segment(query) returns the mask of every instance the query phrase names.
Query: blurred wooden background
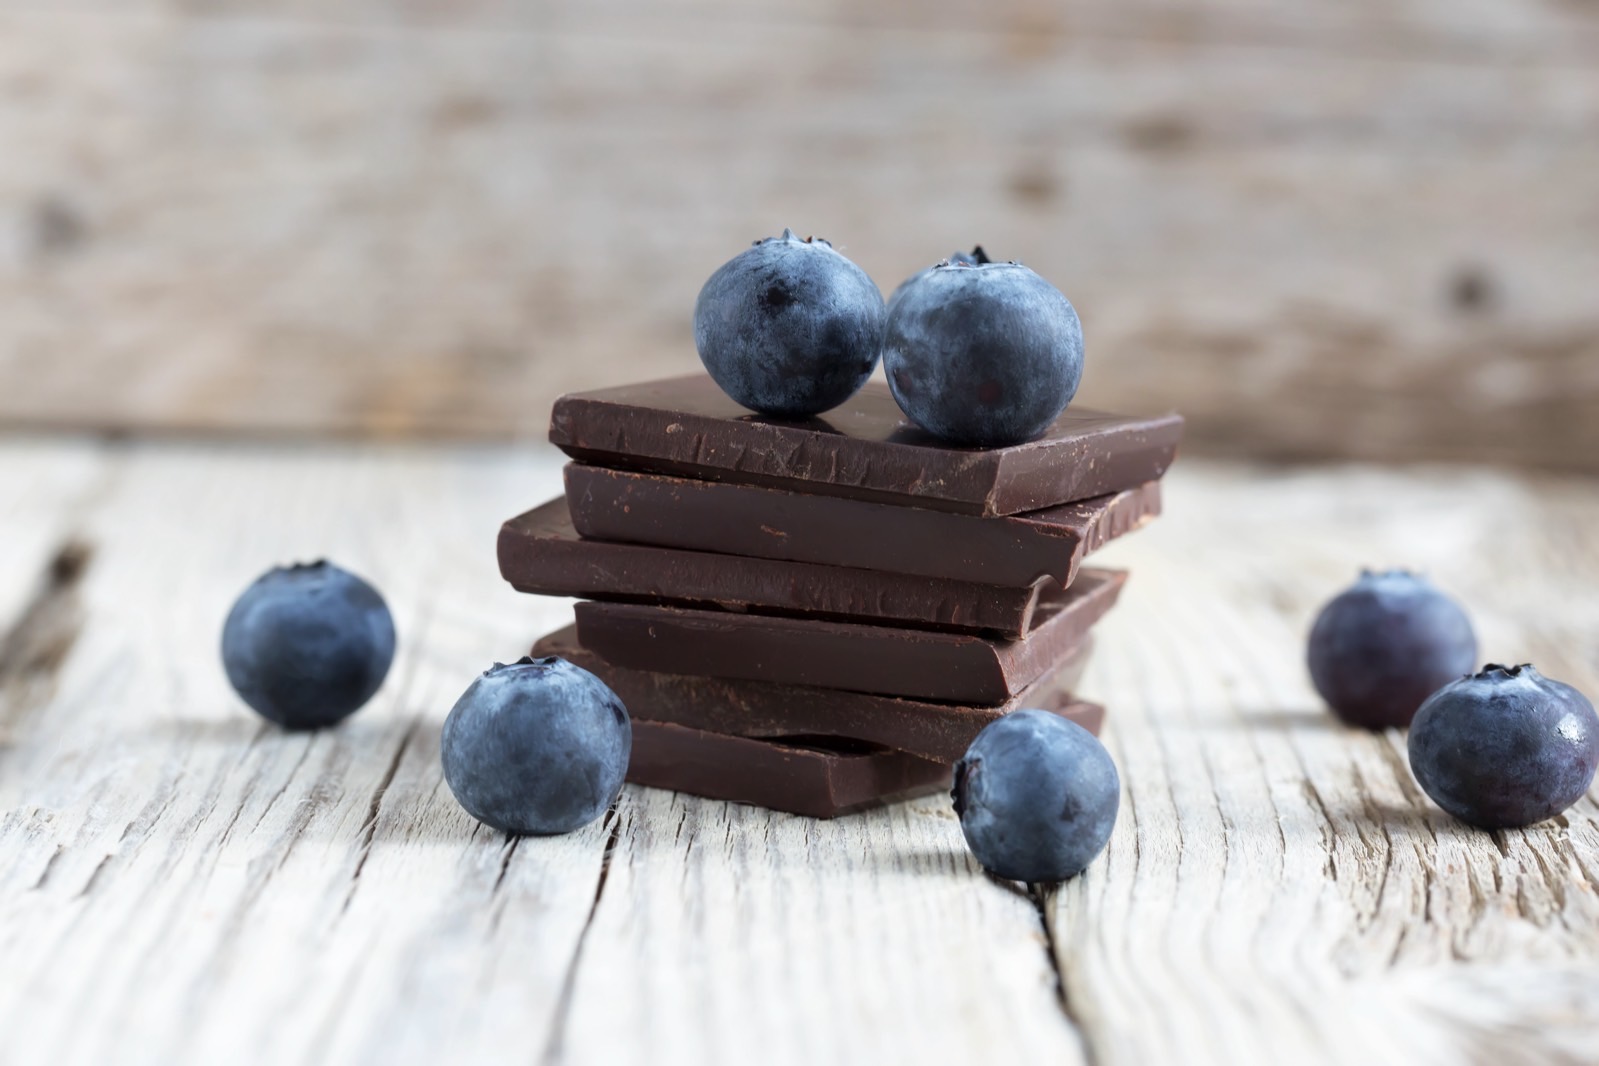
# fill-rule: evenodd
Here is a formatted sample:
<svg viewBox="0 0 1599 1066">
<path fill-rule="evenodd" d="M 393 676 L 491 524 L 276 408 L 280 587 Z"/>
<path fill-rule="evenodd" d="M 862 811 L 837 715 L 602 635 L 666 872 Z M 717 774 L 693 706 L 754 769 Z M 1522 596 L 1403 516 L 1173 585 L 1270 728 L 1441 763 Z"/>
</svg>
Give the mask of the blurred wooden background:
<svg viewBox="0 0 1599 1066">
<path fill-rule="evenodd" d="M 1033 3 L 562 0 L 546 3 L 428 0 L 0 0 L 0 424 L 393 435 L 542 436 L 551 399 L 562 391 L 697 367 L 688 321 L 703 278 L 752 239 L 788 227 L 829 237 L 888 290 L 909 272 L 976 241 L 1053 279 L 1080 306 L 1090 347 L 1083 402 L 1134 409 L 1178 408 L 1190 416 L 1192 449 L 1255 455 L 1466 458 L 1599 470 L 1599 4 L 1592 0 L 1371 0 Z"/>
</svg>

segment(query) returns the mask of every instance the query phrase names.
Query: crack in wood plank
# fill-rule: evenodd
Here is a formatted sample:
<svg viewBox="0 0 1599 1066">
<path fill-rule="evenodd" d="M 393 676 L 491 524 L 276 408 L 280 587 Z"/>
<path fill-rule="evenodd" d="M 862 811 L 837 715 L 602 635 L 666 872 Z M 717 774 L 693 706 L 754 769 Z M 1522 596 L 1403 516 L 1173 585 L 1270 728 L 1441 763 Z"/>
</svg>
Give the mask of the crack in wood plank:
<svg viewBox="0 0 1599 1066">
<path fill-rule="evenodd" d="M 1056 1000 L 1067 1022 L 1076 1035 L 1081 1048 L 1085 1066 L 1098 1066 L 1100 1059 L 1089 1029 L 1079 1017 L 1069 994 L 1060 959 L 1061 955 L 1054 925 L 1061 911 L 1054 905 L 1062 887 L 1030 883 L 1027 887 L 1028 897 L 1036 912 L 1044 938 L 1044 948 L 1049 971 L 1053 974 Z"/>
<path fill-rule="evenodd" d="M 0 640 L 0 741 L 9 740 L 33 711 L 47 703 L 54 691 L 56 679 L 77 640 L 84 621 L 78 592 L 94 557 L 93 544 L 76 533 L 64 539 L 45 566 L 35 591 Z"/>
<path fill-rule="evenodd" d="M 490 900 L 502 900 L 501 891 L 506 880 L 515 854 L 523 839 L 519 836 L 512 836 L 504 844 L 495 878 L 490 890 Z M 495 920 L 491 924 L 491 928 L 497 924 L 499 916 L 503 913 L 504 903 L 495 910 Z"/>
<path fill-rule="evenodd" d="M 57 863 L 66 850 L 64 846 L 57 845 L 43 867 L 37 879 L 31 887 L 30 891 L 40 891 L 46 886 Z"/>
<path fill-rule="evenodd" d="M 111 861 L 113 856 L 108 853 L 101 858 L 92 871 L 77 894 L 77 898 L 82 899 L 88 897 L 94 890 L 98 884 L 102 873 Z"/>
<path fill-rule="evenodd" d="M 1304 776 L 1301 782 L 1301 788 L 1307 800 L 1315 810 L 1320 821 L 1319 829 L 1321 833 L 1325 854 L 1325 872 L 1328 879 L 1334 882 L 1338 881 L 1337 866 L 1335 861 L 1334 842 L 1336 838 L 1336 832 L 1324 799 L 1305 766 L 1302 757 L 1296 749 L 1292 749 L 1300 769 Z"/>
<path fill-rule="evenodd" d="M 1372 894 L 1369 912 L 1357 914 L 1355 928 L 1360 933 L 1367 931 L 1379 918 L 1397 850 L 1393 837 L 1389 830 L 1385 813 L 1373 800 L 1371 790 L 1360 767 L 1355 765 L 1352 772 L 1368 823 L 1382 837 L 1380 846 L 1363 828 L 1360 833 L 1369 855 L 1381 861 L 1381 869 L 1377 876 L 1375 890 Z"/>
<path fill-rule="evenodd" d="M 399 744 L 372 794 L 360 832 L 356 863 L 350 879 L 349 889 L 340 908 L 341 915 L 347 912 L 356 893 L 374 842 L 382 802 L 421 723 L 420 716 L 413 716 L 403 730 Z M 404 670 L 393 701 L 397 708 L 403 708 L 416 683 L 421 657 L 413 655 L 406 657 Z M 413 640 L 420 646 L 424 646 L 430 632 L 437 600 L 431 597 L 424 600 L 418 611 Z"/>
<path fill-rule="evenodd" d="M 603 897 L 614 855 L 621 836 L 622 822 L 620 800 L 607 811 L 606 822 L 609 826 L 591 907 L 575 945 L 548 1030 L 549 1036 L 539 1061 L 542 1066 L 552 1066 L 561 1061 L 564 1051 L 567 1020 L 570 1013 L 585 945 Z"/>
<path fill-rule="evenodd" d="M 349 888 L 340 909 L 341 913 L 347 912 L 359 886 L 361 876 L 371 852 L 383 800 L 420 725 L 420 719 L 413 718 L 402 732 L 400 740 L 382 776 L 374 789 L 360 830 L 356 862 L 351 875 Z"/>
<path fill-rule="evenodd" d="M 217 850 L 221 850 L 232 840 L 234 832 L 246 809 L 246 803 L 240 802 L 233 806 L 232 812 L 217 839 Z M 234 764 L 235 768 L 243 766 L 250 754 L 256 750 L 263 738 L 277 727 L 268 722 L 262 721 Z M 259 770 L 250 779 L 251 786 L 262 778 Z M 220 802 L 220 792 L 216 798 Z"/>
<path fill-rule="evenodd" d="M 315 733 L 295 738 L 302 740 L 299 753 L 293 766 L 285 776 L 282 783 L 263 806 L 251 828 L 251 832 L 258 830 L 276 804 L 289 790 L 300 770 L 304 765 L 317 739 Z"/>
</svg>

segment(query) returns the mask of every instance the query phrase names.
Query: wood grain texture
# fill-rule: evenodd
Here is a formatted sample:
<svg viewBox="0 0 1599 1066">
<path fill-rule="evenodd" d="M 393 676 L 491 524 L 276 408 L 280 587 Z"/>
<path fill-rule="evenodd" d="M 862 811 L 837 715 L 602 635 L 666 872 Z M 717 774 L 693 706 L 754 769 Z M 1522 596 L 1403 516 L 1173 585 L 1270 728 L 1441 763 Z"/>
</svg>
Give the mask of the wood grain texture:
<svg viewBox="0 0 1599 1066">
<path fill-rule="evenodd" d="M 74 543 L 82 516 L 110 474 L 101 447 L 88 442 L 69 442 L 14 440 L 6 444 L 6 464 L 0 467 L 0 555 L 6 562 L 0 569 L 0 624 L 25 612 L 27 600 L 46 594 L 50 583 L 48 561 Z"/>
<path fill-rule="evenodd" d="M 1134 570 L 1122 604 L 1105 622 L 1083 691 L 1111 707 L 1106 736 L 1125 782 L 1122 814 L 1107 854 L 1061 890 L 1028 890 L 986 879 L 968 856 L 946 799 L 934 797 L 825 824 L 630 786 L 606 819 L 568 837 L 511 841 L 475 826 L 453 802 L 438 770 L 438 731 L 450 703 L 477 671 L 569 617 L 566 603 L 514 595 L 497 580 L 492 551 L 498 520 L 558 487 L 560 457 L 545 449 L 0 444 L 0 488 L 19 522 L 88 545 L 93 560 L 74 584 L 80 623 L 40 699 L 0 747 L 0 1016 L 4 1063 L 695 1063 L 949 1060 L 1141 1063 L 1589 1061 L 1599 1027 L 1598 809 L 1590 796 L 1560 820 L 1526 831 L 1484 834 L 1453 824 L 1418 793 L 1405 768 L 1402 736 L 1348 732 L 1320 712 L 1300 667 L 1301 638 L 1318 603 L 1364 564 L 1422 564 L 1472 609 L 1486 650 L 1599 692 L 1599 556 L 1588 534 L 1599 516 L 1591 484 L 1464 471 L 1275 470 L 1184 461 L 1167 480 L 1167 517 L 1095 557 Z M 269 563 L 324 554 L 376 581 L 396 611 L 401 657 L 373 705 L 333 732 L 291 736 L 257 723 L 226 690 L 214 646 L 231 598 Z M 55 554 L 46 542 L 28 555 L 37 571 Z"/>
<path fill-rule="evenodd" d="M 794 0 L 758 10 L 725 2 L 518 5 L 264 0 L 79 2 L 67 10 L 0 3 L 0 287 L 0 420 L 28 424 L 400 435 L 539 436 L 556 393 L 695 368 L 689 312 L 703 278 L 748 240 L 790 226 L 832 237 L 884 287 L 975 240 L 1054 279 L 1082 310 L 1090 351 L 1083 400 L 1119 409 L 1184 409 L 1191 448 L 1251 455 L 1476 458 L 1593 470 L 1599 466 L 1599 207 L 1599 20 L 1583 0 L 1408 0 L 1398 5 L 1138 4 L 850 5 Z"/>
<path fill-rule="evenodd" d="M 1588 1062 L 1599 1026 L 1595 808 L 1591 795 L 1562 817 L 1523 832 L 1482 833 L 1455 822 L 1425 800 L 1409 773 L 1402 733 L 1367 734 L 1335 726 L 1305 687 L 1302 640 L 1315 609 L 1361 565 L 1419 567 L 1468 605 L 1490 659 L 1542 662 L 1589 693 L 1599 691 L 1599 618 L 1591 604 L 1599 553 L 1573 544 L 1564 517 L 1599 518 L 1599 500 L 1585 484 L 1566 491 L 1480 475 L 1365 472 L 1335 474 L 1246 472 L 1172 481 L 1168 522 L 1105 554 L 1135 568 L 1118 622 L 1129 637 L 1095 660 L 1089 683 L 1113 693 L 1112 746 L 1127 783 L 1127 805 L 1100 873 L 1055 893 L 1047 912 L 1066 991 L 1101 1061 L 1145 1062 L 1197 1057 L 1222 1061 Z"/>
<path fill-rule="evenodd" d="M 82 625 L 81 584 L 93 560 L 93 549 L 82 536 L 81 523 L 96 494 L 104 489 L 112 470 L 99 447 L 86 441 L 67 444 L 38 441 L 12 441 L 6 449 L 6 462 L 0 464 L 0 585 L 0 760 L 19 728 L 52 697 L 60 667 L 72 649 Z"/>
<path fill-rule="evenodd" d="M 692 1015 L 672 1020 L 677 1002 L 722 979 L 720 959 L 742 946 L 751 983 L 699 1037 L 725 1062 L 767 1038 L 739 1020 L 780 1021 L 793 953 L 808 981 L 820 968 L 846 1004 L 855 973 L 885 976 L 874 997 L 897 1027 L 908 1027 L 923 1008 L 888 977 L 906 956 L 977 1024 L 959 1038 L 970 1053 L 998 1036 L 1062 1062 L 1075 1060 L 1077 1035 L 1053 1005 L 1054 980 L 1033 907 L 1016 893 L 967 893 L 972 875 L 943 804 L 875 813 L 838 829 L 634 789 L 607 821 L 565 838 L 511 842 L 477 827 L 453 802 L 439 775 L 437 737 L 444 713 L 476 672 L 571 617 L 565 603 L 515 595 L 499 581 L 492 550 L 499 517 L 559 488 L 557 454 L 141 448 L 119 452 L 116 480 L 80 524 L 97 560 L 81 584 L 84 622 L 50 699 L 20 726 L 0 758 L 0 949 L 15 980 L 0 982 L 0 1024 L 15 1036 L 0 1059 L 52 1063 L 259 1061 L 267 1062 L 642 1061 L 653 1048 L 638 1025 L 653 1018 L 675 1035 L 699 1027 Z M 402 653 L 375 704 L 341 730 L 311 736 L 282 734 L 255 721 L 226 690 L 214 647 L 230 599 L 271 562 L 327 554 L 381 586 L 396 612 Z M 680 942 L 652 936 L 647 965 L 614 962 L 631 949 L 631 919 L 612 944 L 601 931 L 633 906 L 689 906 Z M 806 1046 L 846 1053 L 855 1028 L 811 1018 Z M 861 935 L 876 913 L 902 909 L 891 948 Z M 870 867 L 870 878 L 839 880 L 832 860 L 813 866 L 816 849 Z M 697 986 L 675 952 L 709 952 Z M 985 974 L 1012 994 L 987 1001 L 972 982 Z M 623 1058 L 591 1059 L 575 1050 L 594 1043 L 625 1050 Z M 793 905 L 812 915 L 805 927 L 778 928 Z M 826 890 L 807 903 L 798 875 Z M 612 985 L 639 982 L 621 1006 Z M 791 1020 L 818 1009 L 796 999 Z M 717 869 L 689 872 L 713 854 Z M 631 1026 L 613 1033 L 619 1010 Z"/>
</svg>

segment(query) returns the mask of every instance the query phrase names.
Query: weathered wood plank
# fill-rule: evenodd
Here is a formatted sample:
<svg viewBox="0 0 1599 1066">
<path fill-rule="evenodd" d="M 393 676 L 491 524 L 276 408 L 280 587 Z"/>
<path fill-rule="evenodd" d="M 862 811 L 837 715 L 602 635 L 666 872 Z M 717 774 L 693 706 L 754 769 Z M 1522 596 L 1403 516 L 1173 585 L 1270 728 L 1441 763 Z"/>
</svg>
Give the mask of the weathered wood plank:
<svg viewBox="0 0 1599 1066">
<path fill-rule="evenodd" d="M 73 540 L 96 491 L 108 476 L 102 447 L 89 441 L 18 440 L 11 441 L 0 454 L 0 597 L 0 627 L 24 613 L 30 600 L 47 593 L 49 561 Z"/>
<path fill-rule="evenodd" d="M 15 440 L 0 455 L 0 608 L 0 758 L 26 720 L 51 698 L 59 665 L 70 651 L 83 622 L 78 589 L 92 560 L 92 547 L 83 539 L 81 526 L 88 508 L 111 472 L 101 448 L 94 443 Z"/>
<path fill-rule="evenodd" d="M 0 892 L 6 897 L 0 939 L 14 979 L 0 984 L 0 1007 L 17 1061 L 434 1061 L 483 1047 L 486 1059 L 544 1039 L 600 874 L 606 828 L 514 846 L 474 825 L 440 785 L 436 735 L 441 716 L 474 673 L 566 615 L 562 603 L 517 597 L 499 582 L 491 551 L 501 513 L 557 484 L 554 462 L 509 454 L 388 455 L 166 450 L 131 450 L 112 489 L 83 525 L 98 558 L 80 588 L 87 621 L 50 701 L 14 738 L 0 770 Z M 228 693 L 215 655 L 218 628 L 232 596 L 270 562 L 325 553 L 370 576 L 391 598 L 403 646 L 386 690 L 347 728 L 312 736 L 282 734 L 259 723 Z"/>
<path fill-rule="evenodd" d="M 476 671 L 566 616 L 565 604 L 515 596 L 497 581 L 491 547 L 497 520 L 558 488 L 558 458 L 542 450 L 134 446 L 117 450 L 104 488 L 72 524 L 96 553 L 79 586 L 84 622 L 47 696 L 0 753 L 0 1021 L 16 1061 L 63 1063 L 561 1061 L 781 1063 L 912 1055 L 1073 1062 L 1584 1061 L 1599 1023 L 1592 964 L 1599 935 L 1599 809 L 1590 797 L 1559 822 L 1520 833 L 1480 834 L 1454 824 L 1420 797 L 1405 768 L 1402 738 L 1345 732 L 1318 710 L 1299 663 L 1311 612 L 1361 565 L 1421 564 L 1472 608 L 1489 656 L 1532 658 L 1589 691 L 1599 691 L 1599 549 L 1590 536 L 1599 502 L 1588 483 L 1432 469 L 1288 471 L 1182 462 L 1168 481 L 1168 516 L 1103 555 L 1134 572 L 1122 607 L 1107 622 L 1084 690 L 1112 707 L 1107 737 L 1124 776 L 1124 812 L 1108 853 L 1077 881 L 1038 898 L 980 875 L 939 797 L 827 824 L 630 788 L 611 817 L 571 837 L 515 843 L 475 827 L 450 799 L 437 767 L 437 729 L 451 701 Z M 233 594 L 268 562 L 324 553 L 372 577 L 391 598 L 402 635 L 401 659 L 376 703 L 342 729 L 306 738 L 259 727 L 229 694 L 214 655 L 217 630 Z M 0 494 L 20 457 L 54 470 L 77 461 L 0 445 Z M 74 497 L 28 506 L 41 529 Z"/>
<path fill-rule="evenodd" d="M 1091 357 L 1082 397 L 1106 407 L 1185 409 L 1192 448 L 1253 454 L 1494 459 L 1592 470 L 1599 461 L 1599 329 L 1589 279 L 1599 275 L 1599 223 L 1590 189 L 1599 164 L 1599 23 L 1579 4 L 1512 0 L 1294 9 L 1216 0 L 1203 6 L 1007 3 L 979 19 L 952 6 L 790 4 L 765 15 L 720 2 L 644 12 L 638 5 L 309 5 L 251 0 L 187 12 L 162 3 L 72 16 L 11 7 L 0 25 L 0 140 L 13 150 L 0 182 L 0 416 L 13 423 L 377 434 L 539 435 L 551 397 L 573 387 L 694 368 L 689 315 L 699 283 L 742 242 L 789 224 L 836 238 L 883 286 L 976 239 L 1056 280 L 1083 310 Z"/>
<path fill-rule="evenodd" d="M 1599 1001 L 1591 967 L 1599 947 L 1599 812 L 1590 796 L 1561 819 L 1521 832 L 1480 833 L 1453 821 L 1426 801 L 1409 774 L 1402 734 L 1371 735 L 1338 727 L 1319 707 L 1302 667 L 1303 637 L 1315 608 L 1362 565 L 1420 566 L 1472 608 L 1487 658 L 1536 661 L 1590 693 L 1599 691 L 1599 617 L 1592 608 L 1599 553 L 1572 535 L 1599 518 L 1599 498 L 1585 485 L 1566 489 L 1442 471 L 1405 476 L 1374 472 L 1254 473 L 1173 481 L 1167 521 L 1105 553 L 1135 574 L 1084 686 L 1114 695 L 1113 747 L 1127 788 L 1127 806 L 1102 867 L 1056 894 L 1048 911 L 1066 990 L 1098 1061 L 1251 1061 L 1580 1062 L 1591 1058 Z"/>
<path fill-rule="evenodd" d="M 948 999 L 959 1028 L 922 1027 L 928 1050 L 1000 1040 L 1073 1062 L 1077 1038 L 1054 1002 L 1055 981 L 1032 902 L 1012 892 L 965 894 L 973 875 L 948 812 L 938 801 L 824 827 L 651 791 L 630 791 L 613 821 L 558 840 L 507 841 L 474 827 L 448 796 L 437 769 L 437 726 L 460 687 L 496 653 L 504 659 L 566 614 L 564 603 L 515 596 L 498 581 L 491 549 L 496 520 L 558 487 L 558 458 L 468 451 L 446 456 L 223 448 L 214 454 L 159 446 L 130 449 L 110 490 L 83 522 L 98 558 L 82 587 L 87 623 L 49 701 L 0 765 L 0 849 L 10 876 L 0 877 L 0 949 L 23 981 L 0 989 L 0 1022 L 22 1034 L 22 1059 L 68 1063 L 134 1059 L 138 1061 L 436 1061 L 464 1053 L 492 1063 L 538 1056 L 640 1061 L 650 1020 L 692 1043 L 695 1016 L 672 1011 L 695 987 L 667 981 L 671 956 L 766 942 L 748 989 L 699 1040 L 713 1061 L 733 1061 L 765 1039 L 752 1006 L 773 1003 L 771 1021 L 810 1022 L 814 1046 L 845 1054 L 867 1005 L 908 1026 L 926 1003 Z M 258 725 L 228 693 L 214 658 L 217 627 L 231 597 L 266 562 L 324 553 L 376 580 L 395 608 L 403 646 L 389 686 L 359 718 L 333 733 L 294 737 Z M 603 884 L 608 917 L 651 906 L 661 923 L 626 1008 L 611 997 L 637 941 L 604 923 L 584 934 Z M 705 847 L 723 860 L 716 872 L 694 875 L 693 918 L 674 926 L 683 858 Z M 836 1022 L 822 1025 L 796 990 L 823 978 L 834 981 Z M 938 989 L 908 999 L 900 965 L 908 957 Z M 871 998 L 852 992 L 852 974 L 871 970 L 882 984 Z M 810 890 L 813 926 L 782 925 Z M 854 851 L 871 859 L 861 880 L 848 875 Z M 805 889 L 796 890 L 793 866 L 815 862 Z M 976 994 L 977 982 L 1008 990 L 1004 1000 Z"/>
<path fill-rule="evenodd" d="M 655 790 L 635 790 L 584 950 L 561 1047 L 571 1062 L 860 1062 L 1001 1057 L 1018 1061 L 1085 1062 L 1079 1035 L 1057 1004 L 1057 985 L 1034 902 L 1019 888 L 987 883 L 968 854 L 946 796 L 931 797 L 868 814 L 825 822 L 694 800 Z"/>
</svg>

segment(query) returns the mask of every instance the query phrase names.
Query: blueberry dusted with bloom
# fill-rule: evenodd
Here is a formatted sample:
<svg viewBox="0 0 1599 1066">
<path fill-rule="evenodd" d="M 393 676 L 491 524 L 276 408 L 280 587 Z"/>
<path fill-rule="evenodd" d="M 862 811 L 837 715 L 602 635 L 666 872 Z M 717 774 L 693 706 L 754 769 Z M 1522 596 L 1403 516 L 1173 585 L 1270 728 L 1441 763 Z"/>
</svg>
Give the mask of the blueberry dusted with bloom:
<svg viewBox="0 0 1599 1066">
<path fill-rule="evenodd" d="M 271 569 L 246 589 L 231 609 L 223 629 L 221 650 L 224 668 L 232 686 L 254 711 L 287 729 L 315 729 L 335 724 L 364 705 L 377 692 L 394 658 L 396 638 L 392 617 L 382 596 L 366 581 L 326 561 Z"/>
<path fill-rule="evenodd" d="M 1308 666 L 1315 687 L 1335 713 L 1350 724 L 1371 729 L 1406 726 L 1424 701 L 1440 687 L 1476 669 L 1477 643 L 1471 624 L 1461 607 L 1422 577 L 1401 569 L 1378 573 L 1367 570 L 1352 586 L 1326 604 L 1315 621 L 1308 641 Z"/>
<path fill-rule="evenodd" d="M 735 401 L 761 414 L 802 419 L 837 407 L 859 390 L 875 369 L 881 346 L 886 313 L 881 293 L 866 273 L 820 238 L 800 239 L 786 228 L 780 237 L 761 240 L 719 268 L 702 287 L 694 312 L 695 341 L 702 361 L 714 381 Z"/>
<path fill-rule="evenodd" d="M 1440 807 L 1464 822 L 1487 829 L 1524 827 L 1548 819 L 1566 810 L 1587 791 L 1599 766 L 1599 718 L 1589 700 L 1571 686 L 1545 678 L 1530 665 L 1511 667 L 1490 664 L 1480 672 L 1457 680 L 1434 693 L 1416 713 L 1408 739 L 1410 766 L 1420 786 Z"/>
<path fill-rule="evenodd" d="M 944 262 L 912 280 L 898 296 L 888 320 L 882 355 L 891 390 L 902 411 L 922 429 L 952 444 L 975 447 L 999 447 L 1035 439 L 1047 430 L 1075 396 L 1083 371 L 1083 338 L 1078 315 L 1063 294 L 1033 271 L 1017 263 L 962 263 Z"/>
<path fill-rule="evenodd" d="M 519 835 L 563 834 L 593 821 L 614 802 L 622 786 L 632 752 L 631 720 L 619 697 L 596 676 L 558 657 L 524 658 L 512 665 L 497 664 L 476 679 L 452 708 L 443 727 L 441 751 L 445 779 L 461 806 L 473 817 L 496 829 Z"/>
<path fill-rule="evenodd" d="M 949 256 L 946 262 L 970 266 L 983 265 L 992 261 L 981 245 L 976 245 L 970 253 L 958 251 Z M 889 298 L 887 305 L 890 313 L 904 292 L 913 284 L 931 274 L 938 264 L 936 264 L 904 280 Z"/>
<path fill-rule="evenodd" d="M 955 768 L 954 806 L 970 849 L 983 867 L 998 877 L 1030 882 L 1055 882 L 1077 875 L 1104 849 L 1114 825 L 1119 805 L 1119 777 L 1110 755 L 1091 733 L 1066 719 L 1046 711 L 1029 709 L 1011 713 L 984 727 Z"/>
</svg>

